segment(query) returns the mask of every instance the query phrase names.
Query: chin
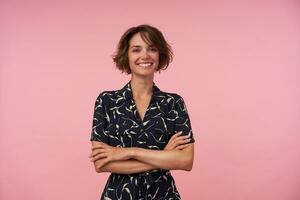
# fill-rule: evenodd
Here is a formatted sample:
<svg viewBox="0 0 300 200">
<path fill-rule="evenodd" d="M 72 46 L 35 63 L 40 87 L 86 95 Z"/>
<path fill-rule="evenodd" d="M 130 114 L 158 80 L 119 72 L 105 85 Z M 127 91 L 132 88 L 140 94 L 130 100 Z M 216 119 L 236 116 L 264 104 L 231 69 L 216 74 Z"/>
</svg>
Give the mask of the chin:
<svg viewBox="0 0 300 200">
<path fill-rule="evenodd" d="M 141 76 L 149 76 L 154 74 L 157 70 L 157 68 L 146 69 L 142 69 L 139 67 L 133 70 L 131 68 L 131 72 L 134 74 Z"/>
<path fill-rule="evenodd" d="M 144 77 L 150 77 L 154 75 L 154 71 L 153 73 L 133 73 L 137 76 Z"/>
</svg>

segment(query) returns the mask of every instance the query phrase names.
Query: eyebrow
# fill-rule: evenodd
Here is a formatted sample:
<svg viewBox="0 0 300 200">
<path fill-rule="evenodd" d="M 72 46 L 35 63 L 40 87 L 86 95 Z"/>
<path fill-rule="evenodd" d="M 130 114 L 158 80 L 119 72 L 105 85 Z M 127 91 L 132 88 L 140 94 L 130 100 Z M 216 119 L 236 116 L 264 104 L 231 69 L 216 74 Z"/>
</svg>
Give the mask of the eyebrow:
<svg viewBox="0 0 300 200">
<path fill-rule="evenodd" d="M 134 45 L 129 48 L 140 47 L 142 46 L 139 45 Z M 148 47 L 155 47 L 155 45 L 151 45 Z"/>
</svg>

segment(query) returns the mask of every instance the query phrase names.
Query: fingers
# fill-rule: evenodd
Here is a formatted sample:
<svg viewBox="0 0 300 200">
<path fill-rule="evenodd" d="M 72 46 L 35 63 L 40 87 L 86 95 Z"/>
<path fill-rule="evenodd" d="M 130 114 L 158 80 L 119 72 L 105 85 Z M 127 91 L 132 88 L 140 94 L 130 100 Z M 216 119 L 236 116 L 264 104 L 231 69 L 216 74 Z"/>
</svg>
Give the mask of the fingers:
<svg viewBox="0 0 300 200">
<path fill-rule="evenodd" d="M 103 148 L 103 146 L 101 145 L 97 146 L 96 146 L 92 148 L 92 152 L 89 156 L 91 162 L 93 162 L 102 158 L 107 157 L 107 149 Z"/>
<path fill-rule="evenodd" d="M 94 162 L 98 160 L 108 159 L 108 149 L 109 149 L 112 147 L 107 144 L 102 142 L 96 141 L 92 141 L 91 144 L 92 142 L 92 146 L 91 148 L 92 152 L 89 156 L 91 162 Z"/>
<path fill-rule="evenodd" d="M 107 158 L 108 156 L 106 152 L 102 153 L 100 153 L 93 156 L 90 156 L 91 160 L 89 161 L 94 162 L 100 159 Z"/>
<path fill-rule="evenodd" d="M 93 147 L 92 145 L 91 150 L 99 149 L 103 148 L 107 148 L 110 147 L 110 146 L 104 143 L 96 143 L 98 144 L 93 144 Z"/>
<path fill-rule="evenodd" d="M 108 151 L 105 149 L 96 149 L 94 150 L 93 150 L 89 157 L 91 158 L 92 157 L 96 156 L 98 154 L 104 153 Z"/>
<path fill-rule="evenodd" d="M 190 142 L 191 140 L 188 135 L 182 135 L 181 137 L 182 132 L 178 132 L 174 134 L 170 139 L 165 149 L 168 150 L 173 150 L 177 148 L 179 146 Z"/>
<path fill-rule="evenodd" d="M 98 154 L 98 155 L 92 158 L 91 161 L 92 162 L 94 162 L 100 159 L 107 158 L 107 155 L 105 154 Z"/>
<path fill-rule="evenodd" d="M 170 145 L 175 145 L 175 147 L 181 144 L 184 144 L 190 141 L 190 140 L 189 136 L 181 136 L 179 137 L 178 137 L 171 142 Z"/>
<path fill-rule="evenodd" d="M 175 139 L 174 138 L 174 142 L 176 142 L 189 139 L 189 136 L 187 135 L 183 136 L 180 136 Z"/>
<path fill-rule="evenodd" d="M 189 142 L 188 144 L 184 144 L 180 145 L 175 148 L 177 150 L 182 150 L 186 148 L 191 145 Z"/>
<path fill-rule="evenodd" d="M 99 170 L 105 165 L 109 162 L 109 159 L 105 158 L 104 159 L 98 160 L 94 163 L 96 168 Z"/>
<path fill-rule="evenodd" d="M 181 140 L 175 143 L 175 148 L 181 145 L 189 144 L 190 140 L 191 139 L 183 139 L 185 140 Z"/>
<path fill-rule="evenodd" d="M 188 138 L 190 137 L 187 135 L 185 135 L 181 136 L 182 132 L 183 131 L 181 131 L 176 133 L 170 138 L 169 143 L 170 143 L 174 141 L 176 141 Z"/>
<path fill-rule="evenodd" d="M 174 140 L 176 140 L 179 136 L 180 138 L 180 136 L 182 133 L 182 131 L 175 133 L 170 139 L 168 142 L 168 144 L 172 144 Z"/>
<path fill-rule="evenodd" d="M 176 133 L 170 138 L 170 142 L 171 141 L 175 139 L 181 135 L 182 133 L 182 131 Z"/>
</svg>

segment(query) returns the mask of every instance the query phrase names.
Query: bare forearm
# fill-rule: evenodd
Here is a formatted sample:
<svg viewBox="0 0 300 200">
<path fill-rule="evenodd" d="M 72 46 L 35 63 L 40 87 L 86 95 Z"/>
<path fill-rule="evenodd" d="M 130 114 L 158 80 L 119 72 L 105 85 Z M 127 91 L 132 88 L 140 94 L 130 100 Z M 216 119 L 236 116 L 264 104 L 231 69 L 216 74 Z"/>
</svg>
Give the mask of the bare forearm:
<svg viewBox="0 0 300 200">
<path fill-rule="evenodd" d="M 170 170 L 180 169 L 181 170 L 187 170 L 187 171 L 191 170 L 193 162 L 193 155 L 188 152 L 180 150 L 152 150 L 140 148 L 133 148 L 132 154 L 132 158 L 149 164 L 158 168 Z"/>
<path fill-rule="evenodd" d="M 193 162 L 194 146 L 193 144 L 188 144 L 172 147 L 173 142 L 166 150 L 152 150 L 135 147 L 119 148 L 110 146 L 104 143 L 99 142 L 99 144 L 93 144 L 92 148 L 91 161 L 93 161 L 97 172 L 111 172 L 127 174 L 148 171 L 152 169 L 165 169 L 170 170 L 179 169 L 189 171 L 192 169 Z"/>
<path fill-rule="evenodd" d="M 128 160 L 119 161 L 121 160 L 113 161 L 112 161 L 106 164 L 99 169 L 97 166 L 97 160 L 95 163 L 95 168 L 97 172 L 109 172 L 123 174 L 129 174 L 143 172 L 151 170 L 157 168 L 153 166 L 153 165 L 136 160 L 132 159 Z"/>
</svg>

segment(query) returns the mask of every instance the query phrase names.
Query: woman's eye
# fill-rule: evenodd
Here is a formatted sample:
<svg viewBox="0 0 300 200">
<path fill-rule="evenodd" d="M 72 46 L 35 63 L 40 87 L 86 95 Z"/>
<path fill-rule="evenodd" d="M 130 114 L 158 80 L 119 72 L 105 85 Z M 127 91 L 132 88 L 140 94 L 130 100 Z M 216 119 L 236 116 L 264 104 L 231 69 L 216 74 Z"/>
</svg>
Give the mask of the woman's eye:
<svg viewBox="0 0 300 200">
<path fill-rule="evenodd" d="M 154 52 L 158 51 L 157 50 L 157 48 L 151 48 L 150 50 Z"/>
<path fill-rule="evenodd" d="M 153 52 L 157 52 L 158 51 L 157 48 L 149 48 L 149 51 Z M 133 49 L 132 52 L 140 52 L 140 49 Z"/>
</svg>

